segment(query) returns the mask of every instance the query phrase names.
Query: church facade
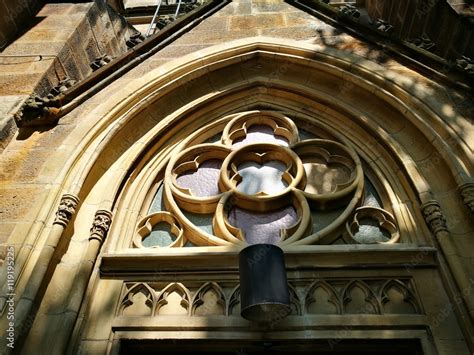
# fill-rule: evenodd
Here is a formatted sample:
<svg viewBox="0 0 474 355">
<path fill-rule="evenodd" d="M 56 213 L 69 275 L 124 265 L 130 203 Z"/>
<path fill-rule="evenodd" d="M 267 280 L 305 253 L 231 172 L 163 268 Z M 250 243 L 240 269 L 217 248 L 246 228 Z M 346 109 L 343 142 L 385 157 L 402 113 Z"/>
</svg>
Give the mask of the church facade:
<svg viewBox="0 0 474 355">
<path fill-rule="evenodd" d="M 15 5 L 0 3 L 8 14 L 1 23 L 3 47 L 0 57 L 1 140 L 0 173 L 0 236 L 3 243 L 0 300 L 0 354 L 250 353 L 373 354 L 469 354 L 474 352 L 474 198 L 472 56 L 474 36 L 469 26 L 470 7 L 439 0 L 429 5 L 410 0 L 405 7 L 397 2 L 365 1 L 343 2 L 308 0 L 213 0 L 206 2 L 165 2 L 155 18 L 156 3 L 136 0 L 31 4 L 26 0 Z M 238 253 L 251 244 L 274 244 L 283 249 L 291 312 L 274 322 L 253 322 L 242 317 Z M 436 35 L 431 16 L 443 14 L 443 32 L 452 27 L 451 37 Z"/>
</svg>

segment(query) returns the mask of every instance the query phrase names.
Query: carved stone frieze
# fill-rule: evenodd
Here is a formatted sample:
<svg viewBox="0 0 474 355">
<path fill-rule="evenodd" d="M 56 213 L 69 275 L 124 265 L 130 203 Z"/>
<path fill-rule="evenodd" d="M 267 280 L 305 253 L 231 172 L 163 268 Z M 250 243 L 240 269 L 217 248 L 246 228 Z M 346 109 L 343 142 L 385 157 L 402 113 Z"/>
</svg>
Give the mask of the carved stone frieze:
<svg viewBox="0 0 474 355">
<path fill-rule="evenodd" d="M 291 315 L 296 316 L 328 314 L 340 315 L 347 314 L 423 314 L 421 303 L 416 293 L 413 280 L 408 278 L 373 278 L 361 279 L 355 278 L 339 279 L 312 279 L 296 285 L 289 283 L 290 295 L 292 311 Z M 156 316 L 171 315 L 194 316 L 227 316 L 232 317 L 240 315 L 240 294 L 239 285 L 227 282 L 206 282 L 198 283 L 194 281 L 163 283 L 125 282 L 120 306 L 117 316 Z"/>
<path fill-rule="evenodd" d="M 106 237 L 112 221 L 112 213 L 107 210 L 98 210 L 95 215 L 95 218 L 92 227 L 90 231 L 90 235 L 89 240 L 96 239 L 102 243 Z"/>
<path fill-rule="evenodd" d="M 430 229 L 436 237 L 440 232 L 448 232 L 447 222 L 441 210 L 439 203 L 434 200 L 432 200 L 425 203 L 421 206 L 423 215 L 426 222 Z"/>
<path fill-rule="evenodd" d="M 53 224 L 58 224 L 66 227 L 76 210 L 79 200 L 76 196 L 69 194 L 64 194 L 61 199 Z"/>
</svg>

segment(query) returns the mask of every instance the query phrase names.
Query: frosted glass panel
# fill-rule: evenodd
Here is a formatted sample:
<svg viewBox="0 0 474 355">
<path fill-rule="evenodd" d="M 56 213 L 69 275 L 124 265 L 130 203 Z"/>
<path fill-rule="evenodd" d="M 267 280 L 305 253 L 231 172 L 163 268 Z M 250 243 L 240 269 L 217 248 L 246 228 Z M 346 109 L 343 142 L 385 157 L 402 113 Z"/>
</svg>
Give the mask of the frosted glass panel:
<svg viewBox="0 0 474 355">
<path fill-rule="evenodd" d="M 354 238 L 357 242 L 365 244 L 371 244 L 381 242 L 386 242 L 390 240 L 390 234 L 386 230 L 379 228 L 377 220 L 366 218 L 359 221 L 359 230 L 354 234 Z"/>
<path fill-rule="evenodd" d="M 191 172 L 187 172 L 182 175 L 178 176 L 177 181 L 178 185 L 191 191 L 194 196 L 203 197 L 217 195 L 219 193 L 218 186 L 219 171 L 222 164 L 222 161 L 216 159 L 212 159 L 204 162 L 200 165 L 197 171 Z"/>
<path fill-rule="evenodd" d="M 365 178 L 365 199 L 363 205 L 364 206 L 383 208 L 383 206 L 380 198 L 375 188 L 372 184 L 369 179 Z"/>
<path fill-rule="evenodd" d="M 163 222 L 155 225 L 152 230 L 150 234 L 146 238 L 142 240 L 142 245 L 145 247 L 152 247 L 157 246 L 164 247 L 170 245 L 177 238 L 171 233 L 169 224 Z"/>
<path fill-rule="evenodd" d="M 247 131 L 246 137 L 237 139 L 232 144 L 233 149 L 239 148 L 245 145 L 257 143 L 273 143 L 285 146 L 288 146 L 288 141 L 286 138 L 279 136 L 275 136 L 272 128 L 266 125 L 254 125 L 249 127 Z"/>
<path fill-rule="evenodd" d="M 189 212 L 182 210 L 183 214 L 197 227 L 203 231 L 210 234 L 213 234 L 212 224 L 213 214 L 200 214 Z"/>
<path fill-rule="evenodd" d="M 350 181 L 352 173 L 351 169 L 342 164 L 328 164 L 317 159 L 306 159 L 306 162 L 303 164 L 309 184 L 306 185 L 305 191 L 309 193 L 318 194 L 324 194 L 337 191 L 337 186 Z"/>
<path fill-rule="evenodd" d="M 149 214 L 162 211 L 165 211 L 165 207 L 163 201 L 163 184 L 161 183 L 154 197 L 148 212 Z"/>
<path fill-rule="evenodd" d="M 324 228 L 330 225 L 338 217 L 343 213 L 345 208 L 339 208 L 334 210 L 327 210 L 323 211 L 317 210 L 311 210 L 313 229 L 313 233 L 319 232 Z"/>
<path fill-rule="evenodd" d="M 286 229 L 293 225 L 297 222 L 297 214 L 294 208 L 290 206 L 286 208 L 266 213 L 259 213 L 248 211 L 235 207 L 229 212 L 228 219 L 230 224 L 240 229 L 244 232 L 248 244 L 255 244 L 262 243 L 277 244 L 280 239 L 280 234 L 282 229 Z"/>
<path fill-rule="evenodd" d="M 242 192 L 251 195 L 256 194 L 259 192 L 264 192 L 268 194 L 276 194 L 285 189 L 289 185 L 282 180 L 282 174 L 286 169 L 286 165 L 279 161 L 269 161 L 263 165 L 253 162 L 244 163 L 238 166 L 238 171 L 243 180 L 237 185 L 237 189 Z"/>
</svg>

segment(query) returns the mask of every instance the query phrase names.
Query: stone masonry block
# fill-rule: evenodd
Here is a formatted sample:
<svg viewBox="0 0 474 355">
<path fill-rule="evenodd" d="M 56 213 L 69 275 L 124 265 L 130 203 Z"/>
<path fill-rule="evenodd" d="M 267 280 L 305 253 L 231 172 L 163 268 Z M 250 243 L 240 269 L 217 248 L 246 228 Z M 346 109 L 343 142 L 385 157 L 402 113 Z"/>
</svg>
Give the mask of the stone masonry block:
<svg viewBox="0 0 474 355">
<path fill-rule="evenodd" d="M 258 29 L 271 28 L 280 28 L 285 26 L 283 14 L 265 14 L 267 15 L 255 16 L 232 16 L 230 19 L 230 24 L 229 29 L 232 31 L 247 30 L 250 28 Z"/>
</svg>

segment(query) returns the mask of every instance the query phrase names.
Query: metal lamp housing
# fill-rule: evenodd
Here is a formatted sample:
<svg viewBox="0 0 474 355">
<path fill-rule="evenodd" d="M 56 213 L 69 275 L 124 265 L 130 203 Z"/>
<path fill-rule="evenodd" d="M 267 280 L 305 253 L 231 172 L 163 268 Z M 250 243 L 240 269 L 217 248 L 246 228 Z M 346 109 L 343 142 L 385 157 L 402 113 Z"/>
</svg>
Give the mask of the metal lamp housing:
<svg viewBox="0 0 474 355">
<path fill-rule="evenodd" d="M 251 321 L 265 323 L 275 322 L 284 318 L 291 312 L 289 291 L 287 281 L 286 271 L 284 259 L 284 254 L 281 248 L 270 244 L 254 244 L 243 249 L 239 255 L 240 288 L 241 306 L 241 316 L 246 319 Z"/>
</svg>

